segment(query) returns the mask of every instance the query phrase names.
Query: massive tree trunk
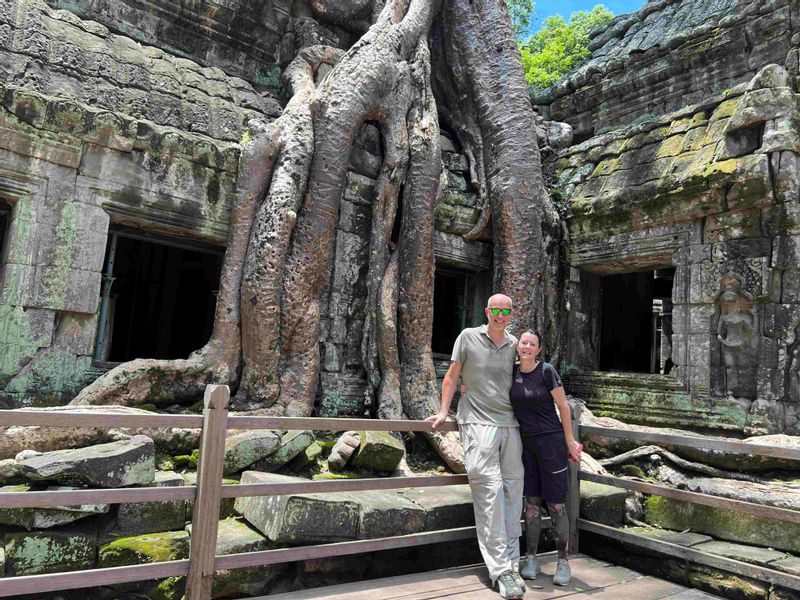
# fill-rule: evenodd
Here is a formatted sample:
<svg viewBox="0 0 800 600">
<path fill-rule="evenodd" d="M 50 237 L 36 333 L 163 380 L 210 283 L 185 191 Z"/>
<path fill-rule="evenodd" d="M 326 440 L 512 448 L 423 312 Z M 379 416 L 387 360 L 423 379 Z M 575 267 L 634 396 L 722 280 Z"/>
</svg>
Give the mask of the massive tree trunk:
<svg viewBox="0 0 800 600">
<path fill-rule="evenodd" d="M 368 121 L 380 127 L 385 157 L 379 175 L 370 237 L 366 312 L 361 355 L 379 417 L 421 419 L 435 411 L 439 401 L 431 353 L 433 274 L 433 211 L 442 188 L 438 119 L 440 115 L 459 136 L 485 207 L 480 222 L 467 238 L 474 238 L 492 221 L 495 254 L 495 290 L 513 296 L 517 310 L 514 328 L 538 327 L 553 359 L 558 356 L 561 296 L 560 223 L 543 186 L 532 112 L 505 0 L 315 0 L 309 3 L 313 15 L 364 34 L 346 53 L 323 46 L 302 47 L 284 73 L 284 86 L 292 95 L 281 118 L 268 125 L 253 124 L 249 142 L 243 143 L 239 182 L 212 337 L 208 344 L 185 360 L 135 360 L 114 369 L 80 392 L 72 404 L 121 404 L 164 403 L 198 396 L 211 381 L 238 386 L 234 408 L 276 415 L 309 415 L 313 410 L 320 373 L 319 338 L 321 297 L 334 255 L 335 230 L 351 150 L 362 125 Z M 459 448 L 453 436 L 438 434 L 430 440 L 452 467 L 459 468 Z M 391 240 L 397 216 L 402 215 L 398 239 Z M 323 79 L 320 65 L 336 65 Z"/>
</svg>

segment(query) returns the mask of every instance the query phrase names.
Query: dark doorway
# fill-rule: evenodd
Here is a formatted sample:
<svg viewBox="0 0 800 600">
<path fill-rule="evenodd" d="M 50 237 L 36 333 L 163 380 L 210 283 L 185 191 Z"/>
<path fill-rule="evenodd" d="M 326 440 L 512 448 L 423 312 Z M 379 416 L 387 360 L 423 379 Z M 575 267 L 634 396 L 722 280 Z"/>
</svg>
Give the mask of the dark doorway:
<svg viewBox="0 0 800 600">
<path fill-rule="evenodd" d="M 11 206 L 0 197 L 0 260 L 5 260 L 5 245 L 11 213 Z"/>
<path fill-rule="evenodd" d="M 432 352 L 450 357 L 455 340 L 460 332 L 471 323 L 472 296 L 470 282 L 472 273 L 459 271 L 455 269 L 441 270 L 437 268 L 434 285 Z"/>
<path fill-rule="evenodd" d="M 665 336 L 671 336 L 671 325 L 665 328 L 665 317 L 671 316 L 671 297 L 674 268 L 607 276 L 602 278 L 602 310 L 600 370 L 648 373 L 663 373 L 666 362 L 668 372 L 671 361 L 664 351 L 671 351 L 671 346 Z"/>
<path fill-rule="evenodd" d="M 102 361 L 118 362 L 138 358 L 185 358 L 193 351 L 203 346 L 209 338 L 212 329 L 223 254 L 224 250 L 217 247 L 127 230 L 110 231 L 104 272 L 97 346 L 95 358 Z"/>
</svg>

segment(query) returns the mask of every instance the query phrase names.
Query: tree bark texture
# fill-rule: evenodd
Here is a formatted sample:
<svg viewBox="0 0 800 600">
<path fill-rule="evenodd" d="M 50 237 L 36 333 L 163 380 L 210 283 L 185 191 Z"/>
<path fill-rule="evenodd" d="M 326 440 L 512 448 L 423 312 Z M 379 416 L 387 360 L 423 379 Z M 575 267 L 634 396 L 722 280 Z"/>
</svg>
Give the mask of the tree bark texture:
<svg viewBox="0 0 800 600">
<path fill-rule="evenodd" d="M 239 386 L 232 408 L 266 414 L 298 416 L 313 412 L 320 374 L 320 299 L 333 261 L 339 208 L 354 140 L 365 122 L 379 126 L 384 154 L 372 210 L 366 282 L 367 293 L 361 355 L 377 417 L 423 419 L 437 410 L 438 395 L 431 351 L 434 268 L 434 209 L 444 187 L 439 142 L 440 114 L 459 138 L 484 208 L 479 224 L 467 237 L 473 240 L 491 221 L 495 250 L 495 290 L 512 296 L 517 310 L 514 328 L 538 327 L 553 359 L 558 355 L 562 304 L 561 225 L 544 188 L 532 111 L 505 0 L 308 0 L 308 9 L 318 18 L 360 32 L 373 23 L 347 52 L 323 46 L 301 47 L 283 73 L 284 87 L 291 97 L 281 117 L 268 125 L 253 123 L 241 156 L 238 195 L 234 204 L 213 333 L 207 345 L 184 360 L 135 360 L 117 367 L 80 392 L 72 404 L 121 404 L 168 403 L 199 396 L 208 382 Z M 453 434 L 435 434 L 430 440 L 452 468 L 461 470 L 460 446 Z M 317 72 L 323 64 L 334 67 L 324 77 Z"/>
</svg>

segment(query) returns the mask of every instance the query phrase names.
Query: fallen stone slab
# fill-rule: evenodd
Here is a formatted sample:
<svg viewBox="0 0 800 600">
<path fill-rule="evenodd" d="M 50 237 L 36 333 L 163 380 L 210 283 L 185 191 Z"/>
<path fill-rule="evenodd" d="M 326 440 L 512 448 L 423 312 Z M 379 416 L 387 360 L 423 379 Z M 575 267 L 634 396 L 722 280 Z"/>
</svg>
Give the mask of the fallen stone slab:
<svg viewBox="0 0 800 600">
<path fill-rule="evenodd" d="M 298 470 L 304 469 L 316 463 L 323 453 L 323 447 L 316 440 L 290 462 L 289 466 L 291 469 Z"/>
<path fill-rule="evenodd" d="M 27 453 L 18 460 L 21 474 L 31 481 L 52 481 L 70 484 L 87 485 L 106 488 L 114 488 L 148 484 L 153 481 L 155 474 L 155 450 L 153 440 L 149 437 L 139 435 L 126 440 L 82 448 L 56 451 L 35 454 Z"/>
<path fill-rule="evenodd" d="M 349 493 L 353 498 L 361 506 L 359 524 L 359 539 L 368 539 L 410 534 L 424 531 L 426 522 L 426 512 L 424 508 L 405 497 L 401 490 L 370 490 Z"/>
<path fill-rule="evenodd" d="M 279 432 L 267 430 L 255 430 L 235 433 L 226 439 L 223 468 L 224 474 L 228 475 L 239 472 L 270 455 L 277 450 L 281 443 L 281 436 Z"/>
<path fill-rule="evenodd" d="M 215 574 L 212 589 L 212 598 L 251 596 L 259 595 L 267 592 L 267 587 L 277 576 L 288 569 L 288 564 L 275 564 L 228 570 L 217 570 Z M 240 518 L 228 518 L 219 521 L 216 548 L 216 555 L 224 555 L 268 550 L 276 548 L 275 544 Z M 186 531 L 191 535 L 192 525 L 186 525 Z"/>
<path fill-rule="evenodd" d="M 786 553 L 769 548 L 765 548 L 723 541 L 713 540 L 698 545 L 694 548 L 702 551 L 740 561 L 754 564 L 762 566 L 769 566 L 772 562 L 786 558 Z"/>
<path fill-rule="evenodd" d="M 423 488 L 410 488 L 398 490 L 401 496 L 419 506 L 425 511 L 424 531 L 429 531 L 470 526 L 474 525 L 474 513 L 471 490 L 468 484 L 448 486 L 439 486 Z"/>
<path fill-rule="evenodd" d="M 99 534 L 100 544 L 104 544 L 115 539 L 162 531 L 179 530 L 184 529 L 187 518 L 188 500 L 172 500 L 168 501 L 129 503 L 119 503 L 114 518 L 101 527 Z M 154 479 L 147 487 L 185 487 L 185 480 L 181 475 L 173 471 L 157 471 Z"/>
<path fill-rule="evenodd" d="M 651 496 L 645 502 L 645 520 L 650 524 L 665 528 L 676 530 L 692 529 L 694 531 L 710 535 L 718 539 L 783 550 L 796 553 L 800 552 L 800 525 L 794 523 L 777 521 L 728 510 L 700 505 L 658 496 Z"/>
<path fill-rule="evenodd" d="M 706 543 L 714 541 L 710 536 L 689 532 L 680 532 L 663 529 L 642 527 L 627 527 L 624 531 L 641 535 L 651 538 L 686 547 L 694 547 Z"/>
<path fill-rule="evenodd" d="M 395 470 L 405 454 L 405 448 L 402 442 L 388 432 L 382 431 L 361 431 L 360 436 L 360 446 L 351 461 L 353 466 L 386 472 L 391 472 Z"/>
<path fill-rule="evenodd" d="M 789 573 L 796 576 L 800 576 L 800 558 L 793 556 L 789 556 L 772 562 L 768 565 L 770 568 Z"/>
<path fill-rule="evenodd" d="M 265 472 L 273 472 L 281 468 L 297 456 L 315 441 L 315 437 L 313 432 L 309 430 L 303 430 L 301 431 L 289 431 L 284 434 L 281 439 L 280 446 L 268 456 L 258 461 L 252 465 L 253 470 Z"/>
<path fill-rule="evenodd" d="M 110 506 L 106 504 L 82 504 L 84 505 L 40 508 L 0 508 L 0 524 L 23 528 L 29 531 L 33 529 L 45 529 L 65 525 L 87 517 L 109 512 Z M 30 490 L 30 486 L 26 485 L 0 487 L 0 492 L 5 493 L 13 492 L 18 493 L 24 493 Z M 45 491 L 62 491 L 72 489 L 78 489 L 65 486 L 48 486 Z"/>
<path fill-rule="evenodd" d="M 248 522 L 274 542 L 298 544 L 341 541 L 357 539 L 358 534 L 360 506 L 348 493 L 310 493 L 273 496 L 245 497 L 236 499 L 235 508 Z M 242 474 L 241 484 L 259 483 L 280 483 L 309 482 L 307 479 L 254 471 L 247 471 Z"/>
<path fill-rule="evenodd" d="M 611 526 L 621 525 L 625 519 L 625 505 L 627 494 L 626 490 L 603 484 L 583 480 L 580 485 L 580 516 L 585 519 Z"/>
<path fill-rule="evenodd" d="M 95 562 L 97 539 L 95 534 L 74 528 L 56 530 L 6 533 L 4 546 L 6 567 L 5 574 L 11 576 L 34 575 L 87 569 L 94 568 Z"/>
</svg>

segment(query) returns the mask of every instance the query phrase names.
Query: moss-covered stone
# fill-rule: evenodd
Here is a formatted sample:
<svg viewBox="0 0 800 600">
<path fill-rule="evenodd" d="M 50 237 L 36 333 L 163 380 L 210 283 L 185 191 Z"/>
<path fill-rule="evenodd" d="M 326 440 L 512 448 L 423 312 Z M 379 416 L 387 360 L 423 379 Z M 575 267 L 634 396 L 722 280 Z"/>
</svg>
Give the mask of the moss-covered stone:
<svg viewBox="0 0 800 600">
<path fill-rule="evenodd" d="M 309 430 L 303 430 L 301 431 L 289 431 L 284 434 L 281 439 L 280 446 L 269 455 L 253 464 L 253 470 L 272 472 L 282 467 L 302 452 L 315 441 L 314 433 Z"/>
<path fill-rule="evenodd" d="M 172 531 L 170 532 L 160 532 L 118 539 L 100 548 L 98 558 L 100 567 L 111 567 L 171 561 L 189 558 L 189 534 L 184 531 Z"/>
<path fill-rule="evenodd" d="M 626 493 L 624 489 L 592 482 L 585 481 L 580 484 L 580 514 L 582 518 L 608 525 L 620 525 L 624 522 Z"/>
<path fill-rule="evenodd" d="M 719 539 L 796 552 L 800 552 L 800 525 L 793 523 L 776 521 L 723 509 L 705 506 L 657 496 L 651 496 L 645 501 L 647 523 L 674 530 L 690 529 L 696 532 L 705 533 Z"/>
<path fill-rule="evenodd" d="M 378 471 L 390 472 L 396 469 L 405 452 L 404 444 L 388 432 L 382 431 L 361 431 L 360 436 L 360 445 L 352 461 L 353 465 L 360 468 L 366 468 Z"/>
</svg>

